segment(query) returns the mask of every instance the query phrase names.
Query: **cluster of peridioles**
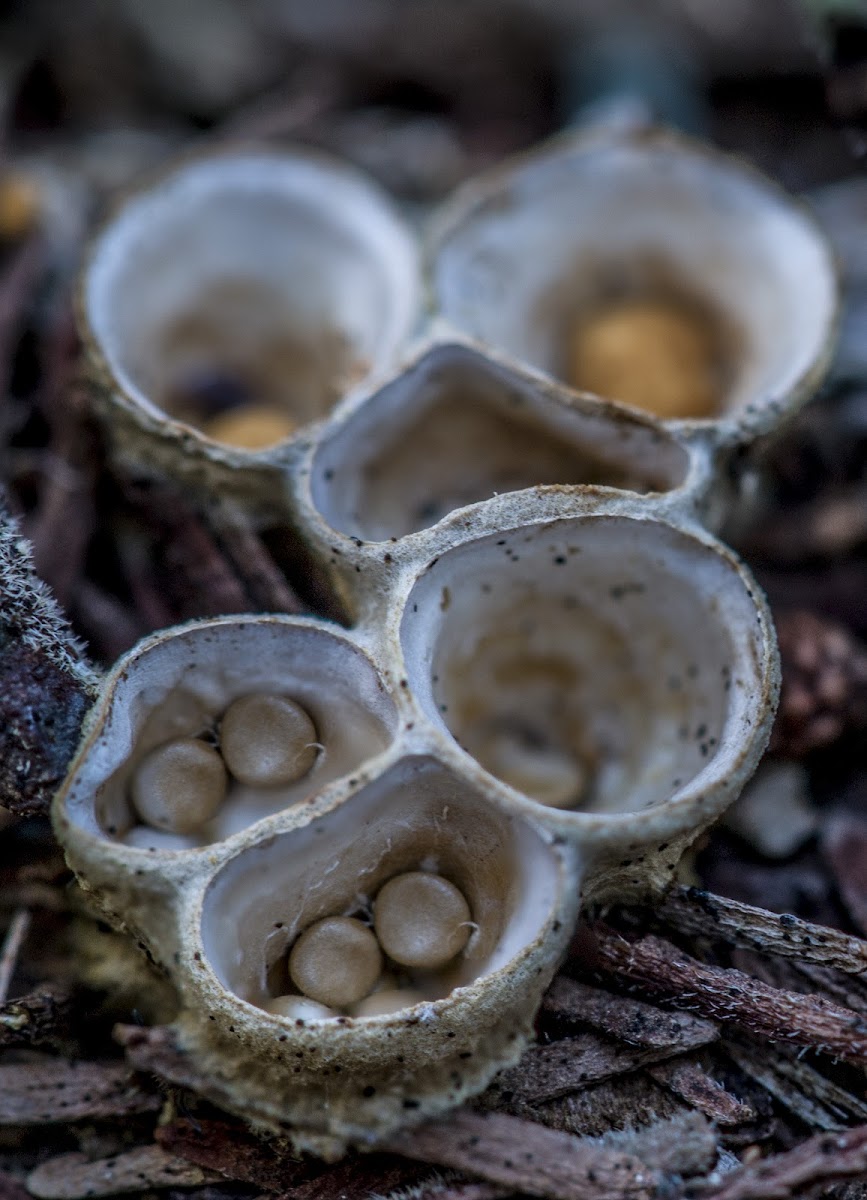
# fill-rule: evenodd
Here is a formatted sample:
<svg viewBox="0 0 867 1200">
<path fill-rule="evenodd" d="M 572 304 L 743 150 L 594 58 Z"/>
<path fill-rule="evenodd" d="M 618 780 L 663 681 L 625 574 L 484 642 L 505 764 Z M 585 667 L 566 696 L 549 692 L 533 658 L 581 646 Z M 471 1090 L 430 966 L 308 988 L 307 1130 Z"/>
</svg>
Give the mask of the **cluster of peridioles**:
<svg viewBox="0 0 867 1200">
<path fill-rule="evenodd" d="M 336 1017 L 342 1012 L 354 1017 L 386 1015 L 441 996 L 445 988 L 435 973 L 449 965 L 466 947 L 474 929 L 469 906 L 462 892 L 446 878 L 433 872 L 412 870 L 392 877 L 378 892 L 374 902 L 372 927 L 357 917 L 339 916 L 325 917 L 308 926 L 296 940 L 288 956 L 288 976 L 299 992 L 276 996 L 262 1006 L 275 1015 L 309 1020 Z"/>
<path fill-rule="evenodd" d="M 149 751 L 134 769 L 128 789 L 133 811 L 144 825 L 134 825 L 125 835 L 126 844 L 147 846 L 153 843 L 152 829 L 168 835 L 195 836 L 213 819 L 225 801 L 231 777 L 243 785 L 262 788 L 276 788 L 296 782 L 312 770 L 320 748 L 312 718 L 300 704 L 286 696 L 256 693 L 236 698 L 218 720 L 215 742 L 201 737 L 179 738 L 164 742 Z M 165 840 L 166 848 L 186 846 L 186 842 Z"/>
</svg>

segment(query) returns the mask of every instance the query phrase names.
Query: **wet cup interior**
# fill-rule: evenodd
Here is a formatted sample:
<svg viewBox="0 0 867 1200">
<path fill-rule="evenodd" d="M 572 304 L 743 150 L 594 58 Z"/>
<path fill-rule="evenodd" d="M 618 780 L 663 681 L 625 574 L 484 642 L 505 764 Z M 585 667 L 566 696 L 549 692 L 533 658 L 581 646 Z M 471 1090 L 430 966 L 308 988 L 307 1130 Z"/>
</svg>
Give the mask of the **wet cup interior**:
<svg viewBox="0 0 867 1200">
<path fill-rule="evenodd" d="M 744 752 L 769 691 L 763 665 L 768 635 L 747 582 L 729 559 L 691 536 L 658 521 L 600 516 L 513 529 L 445 553 L 422 575 L 410 595 L 402 625 L 402 640 L 410 684 L 433 720 L 488 772 L 538 802 L 577 811 L 625 812 L 663 803 L 701 780 L 707 786 Z"/>
<path fill-rule="evenodd" d="M 282 415 L 287 431 L 323 416 L 352 385 L 389 362 L 416 318 L 416 254 L 410 237 L 377 188 L 343 167 L 298 151 L 290 155 L 249 154 L 219 155 L 192 161 L 128 200 L 96 238 L 84 278 L 80 303 L 93 340 L 120 386 L 143 406 L 206 430 L 228 411 L 249 405 Z"/>
</svg>

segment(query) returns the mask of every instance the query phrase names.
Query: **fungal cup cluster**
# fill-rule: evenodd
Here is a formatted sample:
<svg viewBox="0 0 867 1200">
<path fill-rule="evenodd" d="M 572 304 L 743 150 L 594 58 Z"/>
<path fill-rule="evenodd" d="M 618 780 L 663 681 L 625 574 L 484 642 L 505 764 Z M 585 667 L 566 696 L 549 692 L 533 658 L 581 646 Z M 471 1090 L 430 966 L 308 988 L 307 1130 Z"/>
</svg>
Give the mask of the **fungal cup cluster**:
<svg viewBox="0 0 867 1200">
<path fill-rule="evenodd" d="M 256 525 L 286 524 L 324 572 L 349 622 L 256 613 L 196 622 L 145 639 L 109 672 L 53 814 L 70 863 L 111 922 L 132 931 L 176 985 L 176 1044 L 194 1057 L 208 1097 L 263 1129 L 290 1134 L 297 1148 L 333 1157 L 475 1095 L 528 1044 L 537 1007 L 571 937 L 581 906 L 663 888 L 685 849 L 735 798 L 764 750 L 776 701 L 778 666 L 770 614 L 748 571 L 715 534 L 738 505 L 742 463 L 817 386 L 830 354 L 837 294 L 831 254 L 806 212 L 745 165 L 664 131 L 595 131 L 565 136 L 464 186 L 436 215 L 422 248 L 387 198 L 356 172 L 308 150 L 241 148 L 180 162 L 127 198 L 97 235 L 82 274 L 78 310 L 93 398 L 114 454 L 187 487 L 206 503 L 241 507 Z"/>
</svg>

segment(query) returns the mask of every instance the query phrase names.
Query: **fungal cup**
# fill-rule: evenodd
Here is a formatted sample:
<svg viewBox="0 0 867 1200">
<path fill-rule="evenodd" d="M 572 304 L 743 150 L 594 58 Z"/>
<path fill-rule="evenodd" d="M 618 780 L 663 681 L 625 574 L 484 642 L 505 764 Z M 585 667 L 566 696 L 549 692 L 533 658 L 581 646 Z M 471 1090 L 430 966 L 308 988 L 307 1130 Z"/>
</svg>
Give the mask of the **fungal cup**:
<svg viewBox="0 0 867 1200">
<path fill-rule="evenodd" d="M 396 717 L 376 668 L 359 648 L 342 636 L 315 623 L 274 617 L 222 618 L 147 638 L 106 680 L 105 691 L 110 704 L 107 721 L 96 726 L 83 749 L 87 756 L 87 779 L 72 786 L 64 806 L 73 828 L 88 838 L 125 842 L 138 846 L 180 850 L 221 841 L 274 813 L 293 811 L 334 781 L 385 750 L 393 739 Z M 226 754 L 228 779 L 220 804 L 193 829 L 178 830 L 177 842 L 156 836 L 146 817 L 136 811 L 135 790 L 151 785 L 142 770 L 152 755 L 168 745 L 196 741 L 217 756 L 221 741 L 221 720 L 235 702 L 261 696 L 289 697 L 308 714 L 316 733 L 310 766 L 296 777 L 275 783 L 241 781 L 231 775 L 233 760 Z M 184 766 L 178 769 L 176 788 L 183 783 Z M 170 791 L 165 803 L 169 809 L 176 798 Z"/>
<path fill-rule="evenodd" d="M 183 1026 L 186 1043 L 199 1058 L 226 1064 L 254 1052 L 261 1074 L 250 1083 L 248 1100 L 261 1120 L 291 1120 L 299 1143 L 325 1153 L 336 1132 L 362 1142 L 383 1134 L 415 1114 L 441 1111 L 481 1088 L 504 1063 L 516 1061 L 530 1033 L 536 1006 L 564 947 L 578 906 L 578 858 L 568 847 L 556 846 L 527 820 L 504 813 L 430 756 L 407 755 L 346 800 L 302 827 L 250 845 L 218 872 L 202 898 L 188 905 L 189 946 L 200 946 L 204 968 L 192 966 L 204 1004 L 187 1012 Z M 375 1016 L 289 1019 L 262 1011 L 272 993 L 286 986 L 282 973 L 289 948 L 318 920 L 336 915 L 369 918 L 373 900 L 384 884 L 408 870 L 440 871 L 466 895 L 475 930 L 465 951 L 444 969 L 420 975 L 405 990 L 406 1008 Z M 231 1090 L 215 1083 L 215 1099 L 231 1108 L 239 1103 Z"/>
<path fill-rule="evenodd" d="M 116 438 L 133 438 L 139 455 L 165 464 L 167 438 L 184 436 L 189 455 L 243 470 L 251 455 L 286 441 L 324 416 L 347 391 L 390 366 L 415 321 L 417 287 L 414 244 L 385 197 L 370 182 L 344 166 L 311 151 L 281 152 L 251 149 L 193 158 L 134 193 L 96 236 L 82 279 L 78 308 L 97 400 L 108 407 Z"/>
<path fill-rule="evenodd" d="M 640 371 L 658 369 L 659 340 L 679 336 L 673 354 L 705 359 L 710 381 L 693 378 L 680 407 L 672 402 L 678 379 L 660 389 L 661 416 L 707 421 L 754 435 L 772 428 L 782 412 L 810 396 L 827 365 L 836 308 L 836 278 L 832 253 L 811 217 L 777 187 L 736 160 L 665 130 L 599 130 L 564 135 L 524 157 L 465 185 L 441 213 L 429 251 L 429 269 L 438 307 L 449 323 L 477 341 L 572 385 L 594 390 L 575 368 L 576 330 L 623 305 L 631 306 Z M 630 324 L 628 310 L 621 329 L 608 328 L 612 340 L 621 341 Z M 609 400 L 629 399 L 623 395 L 604 393 Z M 612 382 L 623 374 L 612 369 Z"/>
<path fill-rule="evenodd" d="M 753 770 L 766 741 L 776 700 L 775 647 L 770 618 L 748 574 L 716 541 L 695 530 L 652 517 L 637 504 L 597 506 L 591 516 L 515 526 L 447 550 L 417 578 L 406 607 L 400 632 L 409 682 L 430 720 L 447 733 L 476 779 L 480 769 L 545 811 L 545 824 L 580 844 L 587 858 L 584 890 L 615 895 L 663 881 L 671 859 L 659 860 L 659 845 L 689 835 L 725 808 Z M 641 877 L 595 876 L 591 852 L 618 836 L 645 844 L 645 865 Z"/>
<path fill-rule="evenodd" d="M 665 492 L 682 486 L 689 472 L 690 459 L 684 447 L 653 422 L 627 413 L 614 419 L 594 401 L 576 397 L 569 402 L 537 380 L 460 342 L 447 342 L 422 351 L 392 382 L 325 428 L 313 458 L 309 483 L 312 504 L 335 531 L 367 541 L 386 542 L 429 528 L 454 511 L 502 495 L 544 487 L 602 486 L 639 493 Z"/>
<path fill-rule="evenodd" d="M 601 132 L 563 137 L 463 188 L 441 212 L 427 250 L 427 286 L 437 310 L 418 335 L 416 251 L 403 225 L 372 184 L 309 151 L 235 151 L 187 161 L 132 196 L 97 237 L 84 275 L 79 305 L 93 386 L 115 455 L 189 485 L 203 505 L 231 496 L 252 517 L 291 527 L 353 621 L 346 629 L 324 619 L 250 615 L 194 623 L 147 638 L 110 671 L 54 810 L 55 827 L 77 876 L 112 923 L 133 932 L 175 985 L 181 1004 L 171 1033 L 209 1099 L 305 1150 L 333 1158 L 463 1101 L 521 1056 L 543 991 L 566 949 L 581 903 L 611 902 L 664 889 L 684 849 L 722 813 L 753 770 L 767 741 L 779 680 L 772 621 L 750 573 L 710 531 L 737 498 L 735 451 L 770 433 L 816 384 L 826 361 L 835 305 L 830 253 L 808 218 L 774 186 L 721 154 L 661 131 Z M 717 407 L 668 419 L 572 386 L 567 360 L 578 329 L 587 362 L 618 337 L 604 309 L 619 303 L 646 333 L 691 311 L 706 327 L 686 356 L 713 369 Z M 204 367 L 214 388 L 199 386 L 199 400 L 241 414 L 251 394 L 297 427 L 269 451 L 219 443 L 205 419 L 177 406 L 177 385 Z M 445 950 L 412 957 L 422 895 L 443 899 Z M 329 953 L 351 939 L 349 982 L 329 977 Z M 302 337 L 306 360 L 299 366 L 272 349 Z M 389 928 L 388 896 L 408 886 L 410 899 L 393 906 Z"/>
</svg>

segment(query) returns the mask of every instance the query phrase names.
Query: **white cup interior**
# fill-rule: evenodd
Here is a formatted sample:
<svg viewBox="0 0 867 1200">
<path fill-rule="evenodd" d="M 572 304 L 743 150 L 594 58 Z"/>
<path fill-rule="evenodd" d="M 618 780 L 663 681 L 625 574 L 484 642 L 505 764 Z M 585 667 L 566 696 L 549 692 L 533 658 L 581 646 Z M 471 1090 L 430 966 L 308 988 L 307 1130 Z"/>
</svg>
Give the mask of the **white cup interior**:
<svg viewBox="0 0 867 1200">
<path fill-rule="evenodd" d="M 686 451 L 658 427 L 621 415 L 614 417 L 596 404 L 575 405 L 460 344 L 436 347 L 383 389 L 318 446 L 310 483 L 315 504 L 334 528 L 363 540 L 384 541 L 429 527 L 454 510 L 502 494 L 542 485 L 602 485 L 643 493 L 668 490 L 682 483 L 689 467 Z"/>
<path fill-rule="evenodd" d="M 443 312 L 461 330 L 555 376 L 563 375 L 566 337 L 580 315 L 621 297 L 649 296 L 678 301 L 703 314 L 713 325 L 720 364 L 724 411 L 734 413 L 784 398 L 822 356 L 834 322 L 837 283 L 830 249 L 804 210 L 758 175 L 721 156 L 661 133 L 585 136 L 533 156 L 521 165 L 466 186 L 443 216 L 432 267 L 435 292 Z"/>
<path fill-rule="evenodd" d="M 401 629 L 409 681 L 431 717 L 489 772 L 534 799 L 543 794 L 525 781 L 537 779 L 540 790 L 553 771 L 576 780 L 575 796 L 559 806 L 598 812 L 625 812 L 665 802 L 686 789 L 724 777 L 729 763 L 738 760 L 768 688 L 764 678 L 765 634 L 750 589 L 730 561 L 710 547 L 664 523 L 621 517 L 592 517 L 513 529 L 444 553 L 420 578 L 410 595 Z M 514 762 L 520 761 L 522 785 L 515 783 Z"/>
<path fill-rule="evenodd" d="M 245 153 L 215 156 L 190 162 L 128 201 L 97 237 L 85 277 L 82 302 L 95 341 L 122 388 L 150 410 L 173 414 L 187 380 L 210 374 L 240 383 L 255 401 L 283 409 L 299 424 L 321 417 L 350 386 L 388 364 L 416 319 L 416 257 L 413 241 L 378 189 L 346 168 L 301 152 L 290 155 Z"/>
<path fill-rule="evenodd" d="M 201 932 L 207 957 L 222 983 L 244 999 L 259 1005 L 269 996 L 276 966 L 303 930 L 324 916 L 365 916 L 382 884 L 406 870 L 431 870 L 443 875 L 459 888 L 467 900 L 476 932 L 456 962 L 439 971 L 438 990 L 444 995 L 506 965 L 536 937 L 555 909 L 560 875 L 554 855 L 543 839 L 524 822 L 499 812 L 437 763 L 423 759 L 405 759 L 337 809 L 300 828 L 245 850 L 222 869 L 205 895 Z"/>
<path fill-rule="evenodd" d="M 396 729 L 397 715 L 372 663 L 354 646 L 325 630 L 277 619 L 236 620 L 198 625 L 157 639 L 132 653 L 131 660 L 120 664 L 106 721 L 97 732 L 82 769 L 71 783 L 67 805 L 69 816 L 77 824 L 103 836 L 124 839 L 135 829 L 136 845 L 149 845 L 130 800 L 130 783 L 137 766 L 149 751 L 176 738 L 197 738 L 218 729 L 221 716 L 235 698 L 254 693 L 284 695 L 298 703 L 311 715 L 320 747 L 312 769 L 294 783 L 275 787 L 252 787 L 231 779 L 227 795 L 217 814 L 192 837 L 155 838 L 156 848 L 185 849 L 222 839 L 267 816 L 310 799 L 329 783 L 353 771 L 388 747 Z"/>
</svg>

